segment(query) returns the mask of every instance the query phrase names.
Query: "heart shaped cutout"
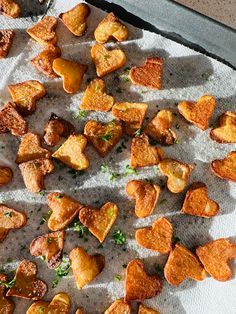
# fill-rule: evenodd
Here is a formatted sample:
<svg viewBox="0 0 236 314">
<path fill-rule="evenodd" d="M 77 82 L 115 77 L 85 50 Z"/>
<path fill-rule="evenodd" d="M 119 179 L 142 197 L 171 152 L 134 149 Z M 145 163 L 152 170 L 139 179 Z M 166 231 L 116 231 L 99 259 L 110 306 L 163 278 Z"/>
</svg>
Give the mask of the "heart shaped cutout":
<svg viewBox="0 0 236 314">
<path fill-rule="evenodd" d="M 214 174 L 219 177 L 223 179 L 228 180 L 235 182 L 236 182 L 236 173 L 235 168 L 236 170 L 236 151 L 233 151 L 229 153 L 228 154 L 224 159 L 220 160 L 213 160 L 211 163 L 211 169 Z"/>
<path fill-rule="evenodd" d="M 7 184 L 11 181 L 13 177 L 13 173 L 11 169 L 9 167 L 1 166 L 0 167 L 0 187 L 1 187 Z"/>
<path fill-rule="evenodd" d="M 1 0 L 0 5 L 0 11 L 2 14 L 11 18 L 17 18 L 21 15 L 21 11 L 20 7 L 15 1 L 11 0 Z"/>
<path fill-rule="evenodd" d="M 219 126 L 211 130 L 210 135 L 211 139 L 212 139 L 219 143 L 236 143 L 236 112 L 233 112 L 227 111 L 220 116 L 219 121 Z"/>
<path fill-rule="evenodd" d="M 8 285 L 6 275 L 0 274 L 0 283 L 1 281 L 0 288 L 0 309 L 2 313 L 3 314 L 13 314 L 14 312 L 15 306 L 14 302 L 5 296 L 5 292 L 6 288 L 4 284 Z"/>
<path fill-rule="evenodd" d="M 138 314 L 160 314 L 160 312 L 153 309 L 149 307 L 147 307 L 142 304 L 140 304 L 139 307 Z"/>
<path fill-rule="evenodd" d="M 131 314 L 131 306 L 126 302 L 122 299 L 121 299 L 114 301 L 111 305 L 104 313 L 105 314 L 120 314 L 118 313 L 127 314 Z"/>
<path fill-rule="evenodd" d="M 38 42 L 44 45 L 46 45 L 50 44 L 55 45 L 57 42 L 57 37 L 55 31 L 55 30 L 57 26 L 57 20 L 55 17 L 51 16 L 46 16 L 33 26 L 27 29 L 27 33 L 34 39 Z"/>
<path fill-rule="evenodd" d="M 12 30 L 0 30 L 0 59 L 3 58 L 5 58 L 8 54 L 11 48 L 13 41 L 13 40 L 15 36 L 15 32 Z"/>
</svg>

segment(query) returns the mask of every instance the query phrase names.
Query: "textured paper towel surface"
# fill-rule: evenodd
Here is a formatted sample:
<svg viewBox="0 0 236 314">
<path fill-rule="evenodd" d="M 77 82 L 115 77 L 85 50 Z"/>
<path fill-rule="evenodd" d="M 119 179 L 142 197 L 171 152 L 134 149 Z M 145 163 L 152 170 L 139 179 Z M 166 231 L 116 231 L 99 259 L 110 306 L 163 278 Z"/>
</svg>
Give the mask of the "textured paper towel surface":
<svg viewBox="0 0 236 314">
<path fill-rule="evenodd" d="M 235 184 L 216 178 L 209 170 L 209 164 L 211 160 L 225 156 L 230 151 L 236 149 L 235 145 L 221 145 L 209 140 L 209 131 L 203 132 L 186 122 L 178 113 L 174 118 L 174 125 L 179 124 L 181 128 L 175 129 L 180 143 L 164 149 L 166 155 L 196 165 L 189 183 L 199 181 L 206 183 L 209 189 L 209 196 L 219 203 L 221 208 L 220 214 L 211 220 L 178 214 L 184 198 L 184 192 L 174 196 L 164 188 L 159 202 L 152 216 L 144 219 L 139 219 L 134 216 L 134 203 L 129 200 L 125 193 L 125 183 L 131 179 L 151 179 L 158 184 L 162 178 L 155 167 L 139 169 L 137 175 L 120 176 L 113 183 L 109 181 L 109 175 L 102 173 L 100 166 L 104 163 L 122 175 L 130 157 L 130 141 L 126 143 L 127 148 L 121 153 L 116 153 L 116 148 L 105 158 L 101 159 L 90 145 L 85 151 L 92 164 L 86 174 L 74 176 L 68 172 L 69 168 L 56 166 L 56 171 L 46 178 L 46 195 L 34 195 L 26 191 L 19 171 L 14 162 L 19 142 L 17 138 L 8 134 L 0 136 L 0 163 L 11 166 L 14 171 L 14 179 L 11 184 L 1 189 L 0 196 L 2 202 L 19 210 L 25 210 L 29 219 L 26 226 L 21 230 L 9 233 L 5 241 L 0 244 L 0 263 L 6 272 L 15 268 L 18 262 L 24 258 L 35 261 L 38 266 L 38 276 L 48 283 L 49 290 L 45 298 L 50 300 L 58 291 L 65 291 L 70 295 L 73 305 L 72 314 L 78 306 L 83 306 L 89 314 L 102 313 L 112 301 L 124 295 L 124 276 L 125 270 L 122 265 L 137 257 L 142 258 L 149 273 L 155 273 L 154 264 L 164 265 L 166 257 L 137 246 L 134 239 L 135 228 L 143 226 L 147 226 L 160 216 L 167 216 L 174 225 L 174 233 L 189 249 L 213 239 L 224 237 L 236 238 L 235 200 L 236 196 Z M 130 34 L 128 41 L 120 44 L 111 43 L 110 46 L 119 46 L 125 51 L 127 58 L 127 66 L 142 64 L 148 55 L 165 57 L 164 84 L 162 91 L 153 91 L 132 85 L 130 81 L 126 81 L 127 73 L 122 69 L 105 77 L 107 90 L 114 95 L 116 101 L 145 102 L 150 106 L 147 115 L 149 119 L 154 116 L 158 109 L 169 108 L 177 114 L 176 103 L 184 99 L 195 100 L 203 94 L 214 94 L 218 100 L 212 121 L 214 125 L 219 115 L 227 110 L 235 110 L 236 99 L 235 95 L 236 73 L 228 67 L 214 60 L 158 35 L 129 26 Z M 56 288 L 51 289 L 51 283 L 55 276 L 54 271 L 48 269 L 43 261 L 29 256 L 28 247 L 33 238 L 48 231 L 46 223 L 40 225 L 41 216 L 47 212 L 46 196 L 51 191 L 64 191 L 85 204 L 100 205 L 108 201 L 115 201 L 119 208 L 119 216 L 105 242 L 103 248 L 98 248 L 98 241 L 91 234 L 87 243 L 71 230 L 67 232 L 64 252 L 68 253 L 76 246 L 84 246 L 91 255 L 98 252 L 106 257 L 106 265 L 102 273 L 89 285 L 78 291 L 72 274 L 61 280 Z M 70 96 L 63 91 L 61 79 L 48 79 L 31 66 L 29 62 L 42 48 L 27 36 L 24 29 L 33 24 L 29 18 L 25 19 L 12 20 L 0 17 L 1 28 L 16 28 L 16 37 L 9 58 L 0 61 L 0 96 L 2 103 L 10 99 L 7 89 L 8 84 L 30 79 L 35 79 L 44 82 L 48 93 L 37 105 L 37 110 L 35 114 L 27 118 L 30 129 L 42 135 L 44 126 L 52 111 L 73 122 L 78 132 L 82 132 L 85 122 L 92 118 L 102 121 L 109 121 L 113 118 L 111 113 L 90 113 L 82 120 L 73 120 L 71 115 L 78 110 L 87 79 L 96 77 L 94 66 L 90 57 L 90 49 L 93 42 L 93 30 L 98 23 L 106 13 L 91 6 L 91 14 L 89 18 L 88 32 L 82 38 L 76 38 L 59 22 L 57 32 L 63 57 L 87 64 L 89 68 L 80 92 Z M 201 283 L 187 280 L 178 287 L 171 287 L 165 282 L 163 292 L 157 297 L 143 303 L 153 307 L 165 314 L 175 313 L 208 314 L 234 314 L 236 310 L 236 278 L 224 283 L 217 282 L 209 277 Z M 49 13 L 56 16 L 74 5 L 79 1 L 57 1 L 55 6 Z M 127 234 L 127 242 L 125 246 L 116 246 L 112 239 L 112 232 L 120 228 Z M 18 299 L 15 313 L 24 313 L 32 302 Z M 114 282 L 114 274 L 121 274 L 121 281 Z M 26 249 L 21 249 L 22 245 L 26 245 Z M 235 273 L 235 262 L 233 268 Z"/>
</svg>

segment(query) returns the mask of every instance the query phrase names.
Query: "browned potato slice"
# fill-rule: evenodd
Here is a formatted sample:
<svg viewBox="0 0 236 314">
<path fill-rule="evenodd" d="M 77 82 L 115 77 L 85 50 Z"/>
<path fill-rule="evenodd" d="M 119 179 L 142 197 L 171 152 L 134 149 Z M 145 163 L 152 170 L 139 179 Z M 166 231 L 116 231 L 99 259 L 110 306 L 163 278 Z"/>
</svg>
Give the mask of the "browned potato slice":
<svg viewBox="0 0 236 314">
<path fill-rule="evenodd" d="M 44 178 L 47 174 L 51 173 L 54 169 L 54 165 L 53 165 L 52 161 L 46 158 L 40 158 L 42 159 L 37 159 L 30 161 L 22 163 L 19 166 L 25 184 L 27 189 L 33 193 L 37 193 L 41 191 L 44 187 Z"/>
<path fill-rule="evenodd" d="M 160 314 L 160 312 L 153 309 L 149 307 L 147 307 L 142 304 L 140 304 L 139 307 L 138 314 Z"/>
<path fill-rule="evenodd" d="M 228 239 L 222 238 L 210 242 L 204 245 L 197 248 L 196 253 L 200 260 L 204 266 L 205 270 L 215 279 L 219 281 L 226 281 L 231 279 L 233 275 L 232 270 L 229 264 L 232 259 L 236 258 L 236 244 Z"/>
<path fill-rule="evenodd" d="M 116 121 L 112 121 L 108 123 L 101 123 L 94 120 L 91 120 L 86 123 L 84 130 L 84 133 L 86 136 L 88 140 L 94 147 L 99 154 L 103 157 L 107 155 L 119 141 L 122 135 L 122 128 L 120 124 Z"/>
<path fill-rule="evenodd" d="M 127 183 L 126 188 L 126 192 L 130 197 L 136 201 L 135 208 L 135 213 L 139 218 L 143 218 L 148 216 L 151 215 L 155 207 L 160 194 L 160 187 L 157 185 L 152 184 L 145 181 L 139 180 L 132 180 Z"/>
<path fill-rule="evenodd" d="M 74 93 L 78 91 L 79 90 L 82 83 L 83 77 L 85 73 L 87 70 L 87 65 L 81 64 L 77 62 L 74 61 L 61 58 L 55 58 L 53 62 L 53 69 L 56 74 L 63 78 L 63 86 L 64 90 L 68 93 Z"/>
<path fill-rule="evenodd" d="M 19 136 L 23 135 L 27 132 L 28 128 L 28 124 L 27 123 L 17 111 L 15 105 L 9 102 L 4 106 L 0 112 L 0 134 L 2 133 L 11 132 L 12 135 Z"/>
<path fill-rule="evenodd" d="M 160 90 L 162 87 L 163 64 L 163 59 L 157 57 L 153 57 L 151 58 L 147 58 L 144 65 L 142 66 L 136 67 L 132 67 L 129 73 L 130 73 L 130 78 L 133 83 L 139 85 L 151 88 Z"/>
<path fill-rule="evenodd" d="M 227 111 L 220 116 L 219 121 L 219 126 L 211 130 L 210 135 L 211 139 L 212 139 L 219 143 L 236 143 L 236 112 L 233 112 Z"/>
<path fill-rule="evenodd" d="M 9 231 L 10 231 L 14 229 L 19 229 L 23 227 L 26 224 L 27 220 L 25 213 L 17 211 L 4 205 L 5 204 L 0 204 L 0 241 L 3 241 L 6 237 Z"/>
<path fill-rule="evenodd" d="M 218 213 L 219 209 L 219 205 L 214 201 L 210 199 L 209 200 L 207 187 L 204 183 L 198 182 L 196 182 L 191 185 L 186 194 L 184 202 L 182 207 L 181 212 L 187 214 L 197 216 L 208 218 L 215 216 Z"/>
<path fill-rule="evenodd" d="M 48 195 L 47 200 L 48 205 L 52 211 L 52 213 L 48 221 L 48 228 L 53 231 L 63 230 L 63 229 L 71 223 L 73 219 L 77 216 L 79 212 L 84 206 L 75 200 L 68 196 L 64 194 L 61 194 L 57 192 L 53 192 Z"/>
<path fill-rule="evenodd" d="M 166 110 L 162 110 L 157 113 L 157 114 L 147 126 L 145 127 L 144 132 L 146 134 L 150 137 L 157 141 L 159 143 L 163 145 L 171 145 L 175 143 L 177 138 L 176 135 L 170 127 L 172 123 L 173 119 L 173 115 L 171 111 Z"/>
<path fill-rule="evenodd" d="M 8 298 L 6 298 L 5 293 L 6 287 L 5 289 L 4 285 L 0 285 L 0 314 L 13 314 L 15 307 L 15 305 L 13 301 Z M 7 282 L 7 278 L 6 275 L 0 274 L 0 281 L 3 282 Z"/>
<path fill-rule="evenodd" d="M 21 10 L 19 6 L 15 1 L 11 0 L 0 0 L 0 12 L 6 16 L 7 16 L 11 18 L 16 18 L 20 16 L 21 12 Z"/>
<path fill-rule="evenodd" d="M 122 299 L 120 299 L 115 301 L 111 304 L 111 306 L 103 313 L 106 314 L 131 314 L 131 307 L 127 302 Z"/>
<path fill-rule="evenodd" d="M 84 310 L 82 308 L 78 308 L 75 313 L 76 314 L 85 314 Z"/>
<path fill-rule="evenodd" d="M 131 159 L 130 164 L 132 168 L 143 167 L 157 165 L 160 163 L 164 156 L 164 152 L 161 148 L 152 146 L 149 143 L 148 137 L 144 134 L 141 135 L 141 136 L 133 138 L 131 144 Z"/>
<path fill-rule="evenodd" d="M 104 45 L 96 43 L 92 47 L 91 51 L 91 55 L 92 59 L 95 64 L 98 77 L 102 77 L 124 66 L 126 62 L 126 58 L 125 54 L 122 50 L 118 49 L 108 50 Z"/>
<path fill-rule="evenodd" d="M 113 106 L 112 110 L 112 114 L 118 119 L 122 121 L 124 124 L 124 129 L 127 134 L 133 136 L 135 132 L 136 131 L 141 128 L 148 108 L 148 105 L 144 103 L 134 103 L 124 102 L 122 103 L 117 103 Z"/>
<path fill-rule="evenodd" d="M 126 270 L 125 293 L 125 300 L 128 301 L 136 300 L 137 301 L 142 301 L 153 297 L 161 293 L 163 284 L 162 279 L 155 275 L 150 276 L 145 272 L 143 262 L 138 259 L 134 259 L 128 263 Z"/>
<path fill-rule="evenodd" d="M 11 48 L 15 34 L 16 33 L 12 30 L 0 30 L 0 59 L 3 58 L 5 58 L 8 54 Z M 1 7 L 1 3 L 0 1 L 0 5 Z"/>
<path fill-rule="evenodd" d="M 59 266 L 61 262 L 62 258 L 62 252 L 64 245 L 65 231 L 63 230 L 64 231 L 59 231 L 39 236 L 32 241 L 30 245 L 30 254 L 34 256 L 42 256 L 46 258 L 47 264 L 49 268 L 53 269 Z"/>
<path fill-rule="evenodd" d="M 138 229 L 135 234 L 135 238 L 138 244 L 143 247 L 156 251 L 162 254 L 166 254 L 170 252 L 172 247 L 173 228 L 169 220 L 163 217 L 161 217 L 153 222 L 152 226 L 150 227 Z"/>
<path fill-rule="evenodd" d="M 99 275 L 103 269 L 105 265 L 105 260 L 103 256 L 99 254 L 93 255 L 91 255 L 87 254 L 85 250 L 81 247 L 77 247 L 72 250 L 69 255 L 71 267 L 76 281 L 77 287 L 79 290 L 92 281 L 95 277 Z"/>
<path fill-rule="evenodd" d="M 55 31 L 55 30 L 57 26 L 57 20 L 55 17 L 51 16 L 45 16 L 45 17 L 33 26 L 27 29 L 27 33 L 34 39 L 38 42 L 44 45 L 46 45 L 50 44 L 55 45 L 57 42 L 57 37 Z"/>
<path fill-rule="evenodd" d="M 59 47 L 56 47 L 52 45 L 48 45 L 48 47 L 47 47 L 30 61 L 33 66 L 35 67 L 41 72 L 49 77 L 56 78 L 54 77 L 58 77 L 58 76 L 53 70 L 53 61 L 61 56 L 61 51 Z"/>
<path fill-rule="evenodd" d="M 76 36 L 81 36 L 86 32 L 87 28 L 87 24 L 86 22 L 88 17 L 90 13 L 90 9 L 88 5 L 85 3 L 80 3 L 65 13 L 60 14 L 60 16 L 59 16 L 67 28 Z"/>
<path fill-rule="evenodd" d="M 70 167 L 76 170 L 83 170 L 88 168 L 89 166 L 89 161 L 88 159 L 83 152 L 87 144 L 87 140 L 86 137 L 80 134 L 73 134 L 75 135 L 70 135 L 66 141 L 60 146 L 58 150 L 53 153 L 53 157 L 58 159 Z"/>
<path fill-rule="evenodd" d="M 184 163 L 180 162 L 180 161 L 168 158 L 160 162 L 158 166 L 160 171 L 163 175 L 167 176 L 167 186 L 169 190 L 173 193 L 179 193 L 183 191 L 186 186 L 188 180 L 194 168 L 194 166 Z"/>
<path fill-rule="evenodd" d="M 24 260 L 19 263 L 14 279 L 15 279 L 15 285 L 14 285 L 8 290 L 6 295 L 9 296 L 13 296 L 26 299 L 38 300 L 42 298 L 45 294 L 47 291 L 47 286 L 45 282 L 41 280 L 36 277 L 37 272 L 37 268 L 36 264 L 28 260 Z"/>
<path fill-rule="evenodd" d="M 95 30 L 94 34 L 95 38 L 96 41 L 102 44 L 106 43 L 109 39 L 111 37 L 115 38 L 118 41 L 124 41 L 128 38 L 128 34 L 129 32 L 127 27 L 122 23 L 120 21 L 114 14 L 115 13 L 111 12 L 100 22 Z"/>
<path fill-rule="evenodd" d="M 82 224 L 86 226 L 93 235 L 102 243 L 105 239 L 107 235 L 115 221 L 118 215 L 118 207 L 113 203 L 109 202 L 107 203 L 106 203 L 99 209 L 87 206 L 81 209 L 79 213 L 79 217 Z"/>
<path fill-rule="evenodd" d="M 211 169 L 214 174 L 219 177 L 223 179 L 232 181 L 236 182 L 236 151 L 231 151 L 224 159 L 220 160 L 213 160 L 211 163 Z"/>
<path fill-rule="evenodd" d="M 199 98 L 196 103 L 191 102 L 187 101 L 180 102 L 178 106 L 178 109 L 180 113 L 186 120 L 195 125 L 199 128 L 203 130 L 206 130 L 209 126 L 209 121 L 213 114 L 215 107 L 215 97 L 213 96 L 206 95 Z"/>
<path fill-rule="evenodd" d="M 2 166 L 0 166 L 0 187 L 5 185 L 9 183 L 12 179 L 13 178 L 13 174 L 12 170 L 8 167 Z"/>
<path fill-rule="evenodd" d="M 96 79 L 92 80 L 87 87 L 84 94 L 80 107 L 80 109 L 84 110 L 105 111 L 110 111 L 114 103 L 114 98 L 106 93 L 105 90 L 105 82 L 101 79 Z"/>
</svg>

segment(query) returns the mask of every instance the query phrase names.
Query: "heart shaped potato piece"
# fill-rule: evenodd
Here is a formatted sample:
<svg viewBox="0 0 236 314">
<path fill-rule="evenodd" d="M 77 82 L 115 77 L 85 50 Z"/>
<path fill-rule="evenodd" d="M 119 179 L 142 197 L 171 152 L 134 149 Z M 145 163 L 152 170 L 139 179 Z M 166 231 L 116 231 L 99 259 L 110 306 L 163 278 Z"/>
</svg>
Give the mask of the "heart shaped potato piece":
<svg viewBox="0 0 236 314">
<path fill-rule="evenodd" d="M 9 167 L 1 166 L 0 167 L 0 187 L 1 187 L 7 184 L 11 181 L 13 177 L 13 173 L 11 169 Z"/>
<path fill-rule="evenodd" d="M 116 121 L 112 121 L 108 123 L 101 123 L 94 120 L 91 120 L 86 123 L 84 130 L 84 133 L 86 136 L 88 140 L 94 147 L 99 154 L 103 157 L 105 157 L 113 148 L 119 141 L 122 135 L 122 128 L 120 124 Z"/>
<path fill-rule="evenodd" d="M 126 58 L 125 54 L 122 50 L 118 49 L 108 50 L 104 45 L 100 44 L 97 43 L 92 46 L 91 52 L 91 56 L 94 63 L 95 63 L 97 75 L 98 77 L 102 77 L 124 66 L 126 62 Z"/>
<path fill-rule="evenodd" d="M 104 313 L 105 314 L 131 314 L 131 306 L 126 302 L 122 299 L 120 299 L 115 301 L 114 301 L 111 305 Z"/>
<path fill-rule="evenodd" d="M 78 290 L 79 290 L 92 281 L 95 277 L 99 275 L 103 269 L 105 265 L 105 261 L 104 257 L 100 254 L 91 255 L 87 254 L 85 250 L 81 247 L 77 247 L 72 250 L 69 255 L 71 267 L 75 278 Z"/>
<path fill-rule="evenodd" d="M 213 96 L 206 95 L 199 98 L 196 103 L 191 102 L 187 101 L 180 102 L 178 105 L 178 109 L 180 113 L 186 120 L 195 125 L 199 128 L 203 130 L 206 130 L 209 126 L 209 121 L 213 114 L 215 107 L 215 100 L 214 96 Z"/>
<path fill-rule="evenodd" d="M 157 57 L 153 57 L 151 58 L 147 58 L 145 62 L 144 66 L 136 67 L 132 67 L 130 71 L 130 78 L 133 83 L 139 85 L 151 88 L 160 90 L 162 86 L 163 64 L 163 59 Z"/>
<path fill-rule="evenodd" d="M 227 111 L 220 116 L 219 121 L 219 126 L 211 130 L 210 135 L 211 139 L 212 139 L 219 143 L 236 143 L 236 112 L 233 112 Z"/>
<path fill-rule="evenodd" d="M 19 263 L 14 279 L 15 279 L 15 285 L 14 285 L 8 290 L 6 295 L 9 296 L 13 296 L 26 299 L 38 300 L 42 298 L 45 294 L 47 291 L 47 286 L 45 282 L 41 280 L 36 277 L 37 272 L 37 268 L 36 264 L 28 260 L 24 260 Z"/>
<path fill-rule="evenodd" d="M 133 138 L 131 144 L 131 159 L 130 164 L 132 168 L 143 167 L 157 165 L 160 163 L 163 158 L 164 154 L 164 152 L 161 148 L 152 146 L 149 144 L 149 140 L 147 136 L 143 133 L 141 136 Z"/>
<path fill-rule="evenodd" d="M 70 31 L 72 33 L 76 36 L 81 36 L 86 32 L 87 28 L 87 19 L 90 13 L 90 9 L 88 5 L 85 3 L 80 3 L 68 11 L 59 15 L 60 18 L 65 25 Z"/>
<path fill-rule="evenodd" d="M 173 228 L 171 223 L 170 223 L 168 219 L 162 217 L 153 222 L 153 223 L 151 227 L 143 228 L 137 230 L 135 234 L 135 238 L 138 244 L 143 247 L 150 249 L 162 254 L 166 254 L 170 252 L 172 247 Z"/>
<path fill-rule="evenodd" d="M 208 191 L 207 187 L 204 183 L 198 182 L 196 182 L 191 185 L 186 194 L 184 202 L 182 207 L 181 212 L 187 214 L 202 217 L 209 218 L 214 216 L 218 214 L 219 209 L 219 205 L 214 201 L 208 198 Z"/>
<path fill-rule="evenodd" d="M 11 18 L 17 18 L 21 15 L 21 11 L 20 7 L 15 1 L 11 0 L 1 0 L 0 3 L 0 11 L 2 14 Z"/>
<path fill-rule="evenodd" d="M 166 159 L 165 159 L 159 163 L 158 167 L 160 171 L 163 175 L 167 176 L 167 186 L 169 190 L 173 193 L 179 193 L 183 191 L 186 186 L 188 180 L 194 168 L 193 166 L 173 159 L 168 158 Z"/>
<path fill-rule="evenodd" d="M 114 98 L 106 93 L 105 90 L 105 82 L 101 79 L 95 79 L 90 82 L 85 91 L 80 107 L 80 109 L 84 110 L 105 111 L 110 111 L 114 103 Z"/>
<path fill-rule="evenodd" d="M 75 313 L 76 314 L 85 314 L 84 310 L 82 309 L 84 308 L 78 308 Z"/>
<path fill-rule="evenodd" d="M 236 244 L 228 239 L 222 238 L 210 242 L 204 245 L 197 248 L 196 253 L 200 260 L 204 266 L 205 270 L 215 279 L 219 281 L 226 281 L 231 279 L 233 275 L 232 270 L 229 265 L 230 261 L 236 257 Z"/>
<path fill-rule="evenodd" d="M 102 44 L 106 43 L 109 39 L 111 37 L 115 38 L 118 41 L 125 41 L 128 37 L 129 31 L 128 33 L 128 28 L 122 23 L 120 21 L 114 14 L 115 13 L 111 12 L 101 21 L 95 30 L 94 35 L 97 42 Z"/>
<path fill-rule="evenodd" d="M 155 207 L 161 191 L 160 187 L 157 185 L 152 184 L 145 181 L 139 180 L 130 180 L 126 185 L 126 192 L 130 197 L 136 201 L 135 208 L 135 213 L 139 218 L 143 218 L 148 216 L 151 215 Z"/>
<path fill-rule="evenodd" d="M 0 30 L 0 59 L 3 58 L 5 58 L 8 54 L 11 48 L 13 41 L 13 40 L 15 36 L 15 32 L 12 30 Z M 1 3 L 0 5 L 1 7 Z"/>
<path fill-rule="evenodd" d="M 232 181 L 236 182 L 236 151 L 231 151 L 224 159 L 220 160 L 213 160 L 211 163 L 211 169 L 214 174 L 219 177 L 223 179 Z"/>
<path fill-rule="evenodd" d="M 139 307 L 138 314 L 160 314 L 160 312 L 153 309 L 149 307 L 147 307 L 142 304 L 140 304 Z"/>
<path fill-rule="evenodd" d="M 81 170 L 87 169 L 89 166 L 89 161 L 88 159 L 83 152 L 85 149 L 87 144 L 87 140 L 86 137 L 80 134 L 74 134 L 69 136 L 67 140 L 58 148 L 58 150 L 53 153 L 53 157 L 58 159 L 70 167 L 78 171 Z"/>
<path fill-rule="evenodd" d="M 57 42 L 57 37 L 55 31 L 55 30 L 57 26 L 57 20 L 55 17 L 51 16 L 46 16 L 33 26 L 27 29 L 27 33 L 34 39 L 38 42 L 44 45 L 46 45 L 50 44 L 55 45 Z"/>
<path fill-rule="evenodd" d="M 137 301 L 142 301 L 153 297 L 161 293 L 163 284 L 162 279 L 155 275 L 150 276 L 145 272 L 143 262 L 138 259 L 134 259 L 128 263 L 126 270 L 125 293 L 125 300 L 128 301 L 136 300 Z"/>
<path fill-rule="evenodd" d="M 0 286 L 0 313 L 3 314 L 13 314 L 14 312 L 15 306 L 14 302 L 5 296 L 5 291 L 6 289 L 2 283 Z M 7 279 L 6 275 L 0 274 L 0 282 L 3 283 L 7 283 Z"/>
</svg>

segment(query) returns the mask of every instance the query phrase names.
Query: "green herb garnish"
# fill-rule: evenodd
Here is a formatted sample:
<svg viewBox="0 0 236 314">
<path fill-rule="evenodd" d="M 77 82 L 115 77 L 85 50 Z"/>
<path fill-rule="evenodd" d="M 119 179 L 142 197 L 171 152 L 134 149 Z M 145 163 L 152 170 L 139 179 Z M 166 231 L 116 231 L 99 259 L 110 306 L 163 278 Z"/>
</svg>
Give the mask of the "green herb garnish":
<svg viewBox="0 0 236 314">
<path fill-rule="evenodd" d="M 81 110 L 76 113 L 74 113 L 72 117 L 74 118 L 72 119 L 81 119 L 85 117 L 86 117 L 87 113 L 87 111 L 85 110 Z"/>
<path fill-rule="evenodd" d="M 66 256 L 67 257 L 63 257 L 61 264 L 56 268 L 55 273 L 56 271 L 56 276 L 55 278 L 52 282 L 52 288 L 55 288 L 57 285 L 60 279 L 67 276 L 70 270 L 70 265 L 68 257 Z"/>
<path fill-rule="evenodd" d="M 141 128 L 137 129 L 134 133 L 134 136 L 137 137 L 139 137 L 141 134 Z"/>
<path fill-rule="evenodd" d="M 12 212 L 8 211 L 10 212 L 5 212 L 4 215 L 5 216 L 9 218 L 13 217 L 12 216 Z"/>
<path fill-rule="evenodd" d="M 126 237 L 125 233 L 122 230 L 118 229 L 120 230 L 116 230 L 113 234 L 113 239 L 115 242 L 115 244 L 119 245 L 123 245 L 126 241 Z"/>
<path fill-rule="evenodd" d="M 77 232 L 79 236 L 79 238 L 83 238 L 83 237 L 88 235 L 89 234 L 88 230 L 80 221 L 76 221 L 75 223 L 74 221 L 73 227 L 73 231 Z"/>
<path fill-rule="evenodd" d="M 114 275 L 114 280 L 115 282 L 119 282 L 121 278 L 121 276 L 117 274 Z"/>
<path fill-rule="evenodd" d="M 8 289 L 12 288 L 16 283 L 16 279 L 13 279 L 9 282 L 0 281 L 0 285 L 3 286 Z"/>
<path fill-rule="evenodd" d="M 123 175 L 126 177 L 127 176 L 131 174 L 137 174 L 137 171 L 135 169 L 131 168 L 131 166 L 130 165 L 126 165 L 125 167 L 125 171 Z"/>
<path fill-rule="evenodd" d="M 101 136 L 100 135 L 100 139 L 106 142 L 107 142 L 111 139 L 113 135 L 112 132 L 109 132 L 105 134 Z"/>
</svg>

